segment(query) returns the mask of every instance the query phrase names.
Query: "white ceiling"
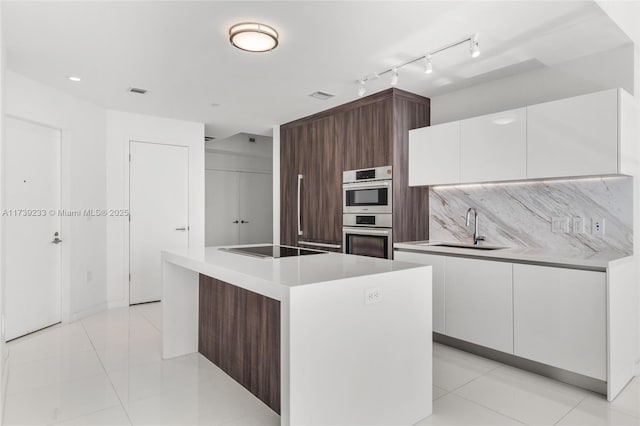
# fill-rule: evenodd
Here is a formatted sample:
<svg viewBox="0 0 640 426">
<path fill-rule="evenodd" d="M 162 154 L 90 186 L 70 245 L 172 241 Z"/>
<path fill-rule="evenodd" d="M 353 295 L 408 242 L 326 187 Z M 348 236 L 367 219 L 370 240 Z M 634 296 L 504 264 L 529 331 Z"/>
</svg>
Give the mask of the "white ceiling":
<svg viewBox="0 0 640 426">
<path fill-rule="evenodd" d="M 476 32 L 480 33 L 481 56 L 471 60 L 466 44 L 434 56 L 434 74 L 425 75 L 419 63 L 401 70 L 399 88 L 431 97 L 465 86 L 615 48 L 630 42 L 593 1 L 454 2 L 450 1 L 332 2 L 206 1 L 107 2 L 3 1 L 2 25 L 5 32 L 8 68 L 71 94 L 109 108 L 207 123 L 206 135 L 224 137 L 240 132 L 269 134 L 272 125 L 286 122 L 356 99 L 356 79 L 387 68 Z M 271 53 L 253 54 L 234 49 L 228 41 L 228 29 L 233 23 L 256 20 L 274 26 L 280 33 L 280 46 Z M 306 96 L 318 89 L 338 95 L 327 102 Z M 370 84 L 368 94 L 388 88 L 388 78 L 382 78 Z M 132 85 L 150 90 L 142 97 L 125 91 Z M 80 84 L 66 80 L 69 75 L 82 76 Z"/>
</svg>

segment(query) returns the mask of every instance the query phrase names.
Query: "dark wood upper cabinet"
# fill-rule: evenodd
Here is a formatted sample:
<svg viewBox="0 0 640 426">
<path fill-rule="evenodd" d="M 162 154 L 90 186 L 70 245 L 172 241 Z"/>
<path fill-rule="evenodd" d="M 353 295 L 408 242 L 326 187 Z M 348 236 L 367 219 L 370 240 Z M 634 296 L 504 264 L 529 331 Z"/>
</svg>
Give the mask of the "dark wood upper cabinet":
<svg viewBox="0 0 640 426">
<path fill-rule="evenodd" d="M 426 98 L 394 88 L 282 125 L 280 146 L 281 170 L 281 244 L 297 245 L 299 240 L 319 243 L 342 244 L 342 171 L 390 165 L 394 167 L 393 184 L 394 241 L 428 239 L 428 187 L 408 188 L 408 131 L 414 128 L 428 126 L 430 121 L 430 100 Z M 303 233 L 299 236 L 297 232 L 298 217 L 297 204 L 297 174 L 303 174 L 301 193 L 301 225 Z"/>
</svg>

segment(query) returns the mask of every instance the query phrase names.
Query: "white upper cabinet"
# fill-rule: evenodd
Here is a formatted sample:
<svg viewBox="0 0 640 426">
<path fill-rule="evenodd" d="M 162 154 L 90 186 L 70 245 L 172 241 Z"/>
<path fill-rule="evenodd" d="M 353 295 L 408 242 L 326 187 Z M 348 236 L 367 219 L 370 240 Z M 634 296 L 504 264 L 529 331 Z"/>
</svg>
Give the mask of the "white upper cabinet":
<svg viewBox="0 0 640 426">
<path fill-rule="evenodd" d="M 538 178 L 613 174 L 618 173 L 618 89 L 604 91 L 531 106 L 527 108 L 527 178 Z"/>
<path fill-rule="evenodd" d="M 621 89 L 612 89 L 526 107 L 409 131 L 409 185 L 414 186 L 565 177 L 590 176 L 629 173 L 628 169 L 634 165 L 636 141 L 633 136 L 635 120 L 626 118 L 636 116 L 636 105 L 632 97 Z"/>
<path fill-rule="evenodd" d="M 460 124 L 460 183 L 526 179 L 527 126 L 526 119 L 526 108 L 521 108 L 513 110 L 462 120 Z"/>
<path fill-rule="evenodd" d="M 409 131 L 409 186 L 445 184 L 458 183 L 460 178 L 460 122 L 452 122 Z"/>
</svg>

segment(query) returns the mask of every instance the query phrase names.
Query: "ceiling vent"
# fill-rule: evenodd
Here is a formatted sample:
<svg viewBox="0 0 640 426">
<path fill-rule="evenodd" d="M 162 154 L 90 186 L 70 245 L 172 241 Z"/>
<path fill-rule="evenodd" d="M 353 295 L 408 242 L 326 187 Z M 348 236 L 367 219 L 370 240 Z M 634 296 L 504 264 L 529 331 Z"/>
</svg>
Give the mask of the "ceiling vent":
<svg viewBox="0 0 640 426">
<path fill-rule="evenodd" d="M 147 90 L 145 89 L 133 87 L 130 87 L 128 90 L 129 92 L 139 94 L 146 94 L 147 92 Z"/>
<path fill-rule="evenodd" d="M 207 142 L 211 141 L 215 139 L 215 137 L 209 136 L 205 136 L 204 139 L 205 142 Z"/>
<path fill-rule="evenodd" d="M 310 96 L 316 99 L 323 100 L 327 100 L 335 96 L 336 95 L 328 92 L 321 91 L 317 91 L 309 95 Z"/>
</svg>

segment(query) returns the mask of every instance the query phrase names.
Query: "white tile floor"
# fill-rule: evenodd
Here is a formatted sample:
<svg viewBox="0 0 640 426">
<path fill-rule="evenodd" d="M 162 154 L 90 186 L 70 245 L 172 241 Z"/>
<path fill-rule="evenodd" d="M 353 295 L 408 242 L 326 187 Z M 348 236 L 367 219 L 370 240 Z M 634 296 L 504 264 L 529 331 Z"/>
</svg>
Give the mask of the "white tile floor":
<svg viewBox="0 0 640 426">
<path fill-rule="evenodd" d="M 199 354 L 163 361 L 161 357 L 161 305 L 156 303 L 106 311 L 72 324 L 56 326 L 10 343 L 9 378 L 4 424 L 117 425 L 279 425 L 279 417 L 247 391 Z M 640 381 L 637 377 L 612 404 L 601 396 L 444 346 L 434 344 L 434 414 L 418 425 L 492 425 L 515 424 L 546 425 L 640 425 Z"/>
</svg>

